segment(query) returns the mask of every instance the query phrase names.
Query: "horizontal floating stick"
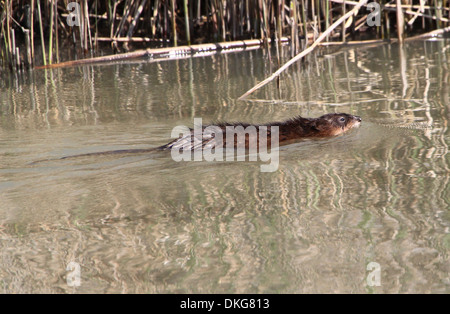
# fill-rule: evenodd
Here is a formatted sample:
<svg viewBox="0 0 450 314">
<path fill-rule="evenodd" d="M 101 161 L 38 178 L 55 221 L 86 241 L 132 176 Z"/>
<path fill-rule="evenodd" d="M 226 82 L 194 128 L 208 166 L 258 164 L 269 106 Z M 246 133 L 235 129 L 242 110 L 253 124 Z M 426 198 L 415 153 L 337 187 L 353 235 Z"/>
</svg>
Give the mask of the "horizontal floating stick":
<svg viewBox="0 0 450 314">
<path fill-rule="evenodd" d="M 133 52 L 113 55 L 77 60 L 36 67 L 36 69 L 49 69 L 74 66 L 94 64 L 107 62 L 118 61 L 140 58 L 149 58 L 167 56 L 189 55 L 200 52 L 228 50 L 233 49 L 250 47 L 261 46 L 265 41 L 258 39 L 247 40 L 209 44 L 201 44 L 197 45 L 173 47 L 150 49 L 140 50 Z M 280 42 L 289 42 L 288 38 L 283 37 Z M 268 41 L 270 44 L 270 39 Z"/>
</svg>

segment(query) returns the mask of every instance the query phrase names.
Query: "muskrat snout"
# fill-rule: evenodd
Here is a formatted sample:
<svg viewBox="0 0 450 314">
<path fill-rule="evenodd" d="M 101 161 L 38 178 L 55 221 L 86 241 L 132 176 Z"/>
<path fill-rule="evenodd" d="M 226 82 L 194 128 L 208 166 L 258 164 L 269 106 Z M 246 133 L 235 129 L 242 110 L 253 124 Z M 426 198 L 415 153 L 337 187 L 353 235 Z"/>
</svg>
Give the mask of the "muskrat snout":
<svg viewBox="0 0 450 314">
<path fill-rule="evenodd" d="M 359 116 L 352 116 L 352 118 L 349 122 L 348 125 L 349 123 L 348 127 L 351 128 L 355 127 L 359 127 L 362 121 L 362 118 Z"/>
<path fill-rule="evenodd" d="M 354 116 L 354 120 L 356 120 L 355 124 L 354 122 L 354 127 L 359 127 L 362 121 L 362 118 L 359 116 Z"/>
</svg>

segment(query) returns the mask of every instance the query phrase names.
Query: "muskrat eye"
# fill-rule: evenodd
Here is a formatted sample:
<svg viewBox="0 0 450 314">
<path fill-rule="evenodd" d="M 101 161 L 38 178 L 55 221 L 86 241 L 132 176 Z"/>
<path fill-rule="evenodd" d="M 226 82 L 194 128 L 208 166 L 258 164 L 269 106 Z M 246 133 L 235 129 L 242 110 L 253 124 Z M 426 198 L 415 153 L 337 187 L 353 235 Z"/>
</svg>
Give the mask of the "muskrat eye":
<svg viewBox="0 0 450 314">
<path fill-rule="evenodd" d="M 345 123 L 344 122 L 346 121 L 345 117 L 341 117 L 339 120 L 339 122 Z"/>
</svg>

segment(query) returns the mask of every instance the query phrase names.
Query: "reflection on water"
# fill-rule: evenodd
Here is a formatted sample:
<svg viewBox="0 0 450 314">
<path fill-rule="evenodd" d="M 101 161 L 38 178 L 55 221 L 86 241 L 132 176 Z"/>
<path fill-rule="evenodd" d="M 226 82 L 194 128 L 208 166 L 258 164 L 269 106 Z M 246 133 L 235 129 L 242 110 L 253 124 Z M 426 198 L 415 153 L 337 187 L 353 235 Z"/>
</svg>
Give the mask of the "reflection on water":
<svg viewBox="0 0 450 314">
<path fill-rule="evenodd" d="M 449 265 L 450 236 L 449 141 L 449 42 L 439 40 L 409 43 L 401 50 L 395 45 L 322 50 L 281 76 L 279 91 L 274 82 L 259 90 L 246 101 L 235 101 L 238 97 L 277 68 L 276 58 L 262 50 L 173 61 L 141 62 L 41 71 L 19 76 L 3 76 L 0 85 L 0 291 L 6 293 L 44 292 L 203 293 L 266 293 L 346 292 L 363 293 L 450 292 Z M 338 138 L 298 143 L 280 148 L 280 167 L 275 173 L 260 173 L 260 163 L 240 162 L 175 162 L 163 152 L 140 155 L 83 157 L 64 160 L 54 160 L 64 156 L 115 149 L 153 147 L 166 143 L 174 125 L 192 126 L 194 116 L 205 121 L 232 121 L 265 122 L 284 119 L 297 115 L 313 116 L 340 111 L 363 116 L 362 127 Z M 81 286 L 72 288 L 67 283 L 67 266 L 71 261 L 81 265 Z M 366 280 L 370 273 L 366 267 L 371 261 L 380 264 L 380 286 L 371 286 Z M 34 165 L 32 161 L 51 159 Z"/>
</svg>

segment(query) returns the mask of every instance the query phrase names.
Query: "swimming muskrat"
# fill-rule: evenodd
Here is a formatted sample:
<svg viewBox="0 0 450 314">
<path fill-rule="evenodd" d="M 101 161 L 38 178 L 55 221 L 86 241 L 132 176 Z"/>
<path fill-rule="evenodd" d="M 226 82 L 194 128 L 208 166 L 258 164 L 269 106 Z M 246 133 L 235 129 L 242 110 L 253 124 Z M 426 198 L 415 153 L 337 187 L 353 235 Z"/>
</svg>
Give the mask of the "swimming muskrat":
<svg viewBox="0 0 450 314">
<path fill-rule="evenodd" d="M 323 138 L 340 135 L 353 128 L 359 126 L 362 120 L 361 117 L 343 113 L 332 114 L 323 115 L 317 118 L 304 118 L 299 116 L 289 120 L 281 122 L 274 122 L 261 125 L 256 125 L 244 123 L 222 123 L 212 126 L 202 126 L 201 130 L 196 136 L 195 129 L 190 129 L 190 133 L 184 135 L 163 146 L 156 148 L 162 150 L 176 149 L 181 150 L 194 150 L 202 148 L 206 148 L 210 149 L 216 147 L 219 143 L 223 148 L 240 147 L 249 149 L 250 143 L 249 128 L 254 127 L 255 136 L 254 138 L 259 144 L 260 134 L 260 130 L 266 131 L 267 148 L 271 146 L 271 135 L 272 127 L 278 127 L 278 145 L 284 145 L 295 142 L 302 139 L 313 138 Z M 231 133 L 232 137 L 227 138 L 226 133 L 228 129 L 235 133 L 244 132 L 245 136 L 240 138 Z M 227 139 L 233 139 L 233 144 L 227 147 Z M 217 136 L 218 133 L 224 134 L 218 140 Z"/>
<path fill-rule="evenodd" d="M 59 159 L 65 159 L 79 157 L 120 154 L 134 154 L 175 149 L 192 151 L 203 148 L 215 148 L 219 142 L 225 149 L 227 140 L 226 133 L 227 128 L 232 128 L 236 134 L 233 134 L 234 142 L 231 146 L 236 148 L 240 144 L 244 144 L 243 139 L 245 139 L 245 149 L 249 148 L 249 135 L 247 131 L 251 129 L 256 132 L 256 136 L 260 139 L 260 130 L 267 130 L 265 139 L 267 140 L 267 147 L 271 147 L 271 138 L 272 127 L 278 127 L 278 131 L 279 135 L 278 140 L 279 145 L 284 145 L 304 139 L 314 139 L 323 138 L 340 135 L 351 129 L 359 126 L 362 120 L 361 117 L 343 113 L 333 113 L 323 115 L 317 118 L 304 118 L 300 116 L 281 122 L 276 122 L 258 125 L 243 123 L 222 123 L 212 126 L 201 126 L 199 134 L 196 134 L 196 128 L 187 130 L 187 132 L 178 138 L 160 147 L 145 149 L 130 149 L 91 153 L 72 156 L 67 156 Z M 238 129 L 247 132 L 244 137 L 241 137 L 239 142 Z M 223 135 L 221 138 L 217 136 L 221 131 Z"/>
</svg>

